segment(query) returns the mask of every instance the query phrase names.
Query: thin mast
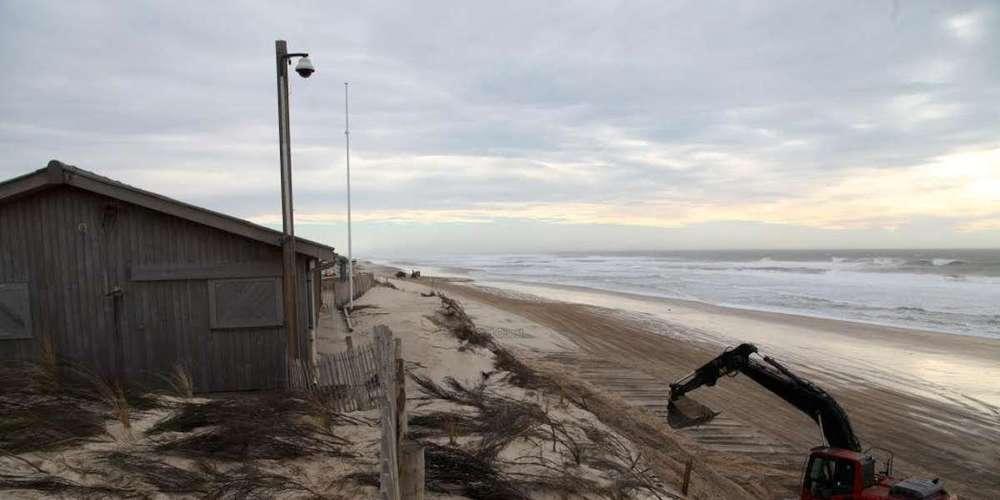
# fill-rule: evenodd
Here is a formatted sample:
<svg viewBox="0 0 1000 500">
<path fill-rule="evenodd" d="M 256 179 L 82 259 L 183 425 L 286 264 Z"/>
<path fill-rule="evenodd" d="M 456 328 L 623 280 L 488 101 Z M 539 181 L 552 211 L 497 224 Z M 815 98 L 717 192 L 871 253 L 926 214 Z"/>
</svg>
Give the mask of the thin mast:
<svg viewBox="0 0 1000 500">
<path fill-rule="evenodd" d="M 345 133 L 346 155 L 347 206 L 348 251 L 349 307 L 353 311 L 354 301 L 353 263 L 352 246 L 351 207 L 350 166 L 350 146 L 349 123 L 348 92 L 348 82 L 344 82 L 345 98 Z"/>
</svg>

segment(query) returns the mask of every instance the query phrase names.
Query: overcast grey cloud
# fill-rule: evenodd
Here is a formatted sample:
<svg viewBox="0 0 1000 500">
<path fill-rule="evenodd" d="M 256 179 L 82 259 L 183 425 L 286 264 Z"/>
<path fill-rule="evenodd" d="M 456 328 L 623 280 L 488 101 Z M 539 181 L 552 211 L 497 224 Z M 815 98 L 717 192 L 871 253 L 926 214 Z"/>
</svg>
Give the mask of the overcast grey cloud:
<svg viewBox="0 0 1000 500">
<path fill-rule="evenodd" d="M 279 213 L 273 40 L 283 37 L 292 49 L 311 51 L 318 71 L 312 79 L 292 81 L 292 129 L 298 215 L 302 232 L 340 246 L 343 239 L 343 81 L 352 81 L 352 160 L 358 248 L 373 252 L 436 247 L 446 240 L 453 250 L 672 247 L 879 246 L 1000 246 L 1000 10 L 994 2 L 383 2 L 345 3 L 25 2 L 0 0 L 0 86 L 1 179 L 36 169 L 52 157 L 164 194 L 264 223 L 275 223 Z"/>
</svg>

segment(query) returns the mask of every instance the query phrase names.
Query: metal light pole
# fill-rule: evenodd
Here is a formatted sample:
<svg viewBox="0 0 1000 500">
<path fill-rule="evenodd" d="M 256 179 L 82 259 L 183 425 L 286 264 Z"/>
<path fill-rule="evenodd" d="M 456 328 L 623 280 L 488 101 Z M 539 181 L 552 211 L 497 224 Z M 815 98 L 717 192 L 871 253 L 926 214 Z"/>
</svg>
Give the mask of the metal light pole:
<svg viewBox="0 0 1000 500">
<path fill-rule="evenodd" d="M 298 307 L 296 261 L 291 166 L 288 94 L 288 66 L 294 57 L 300 58 L 295 70 L 304 78 L 308 78 L 314 71 L 307 53 L 288 53 L 285 40 L 275 41 L 277 81 L 279 136 L 279 151 L 281 178 L 283 233 L 282 249 L 283 253 L 283 304 L 288 343 L 288 359 L 299 359 L 299 353 L 297 315 Z"/>
<path fill-rule="evenodd" d="M 348 82 L 344 82 L 345 96 L 345 131 L 346 153 L 347 208 L 348 249 L 348 270 L 349 292 L 349 299 L 350 309 L 353 310 L 354 302 L 353 264 L 352 247 L 351 203 L 350 170 L 350 146 L 349 123 L 348 92 Z"/>
</svg>

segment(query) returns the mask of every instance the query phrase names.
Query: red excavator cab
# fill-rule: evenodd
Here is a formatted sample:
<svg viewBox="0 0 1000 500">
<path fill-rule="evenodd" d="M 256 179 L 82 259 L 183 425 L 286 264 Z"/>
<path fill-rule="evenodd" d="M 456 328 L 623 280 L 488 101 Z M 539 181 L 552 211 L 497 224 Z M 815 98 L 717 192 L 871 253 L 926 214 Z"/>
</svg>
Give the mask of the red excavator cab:
<svg viewBox="0 0 1000 500">
<path fill-rule="evenodd" d="M 873 457 L 851 451 L 831 448 L 815 448 L 812 452 L 807 463 L 803 478 L 801 496 L 801 500 L 860 500 L 866 490 L 877 487 L 878 483 L 875 472 L 875 461 Z M 877 496 L 871 498 L 886 498 L 886 495 Z"/>
<path fill-rule="evenodd" d="M 876 473 L 875 459 L 869 455 L 848 450 L 832 448 L 814 448 L 807 463 L 802 482 L 801 500 L 944 500 L 958 498 L 947 494 L 938 480 L 907 479 L 900 481 L 883 474 Z"/>
</svg>

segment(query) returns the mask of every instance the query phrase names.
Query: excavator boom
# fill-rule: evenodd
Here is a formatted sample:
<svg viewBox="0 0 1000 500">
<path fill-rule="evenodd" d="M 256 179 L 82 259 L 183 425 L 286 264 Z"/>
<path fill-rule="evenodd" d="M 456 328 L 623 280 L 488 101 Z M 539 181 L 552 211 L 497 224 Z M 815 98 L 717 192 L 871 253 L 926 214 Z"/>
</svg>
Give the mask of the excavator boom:
<svg viewBox="0 0 1000 500">
<path fill-rule="evenodd" d="M 678 418 L 679 413 L 689 413 L 698 406 L 685 398 L 686 394 L 705 385 L 714 386 L 719 377 L 741 373 L 804 413 L 818 424 L 828 445 L 832 447 L 859 452 L 861 447 L 845 411 L 830 394 L 808 381 L 794 374 L 785 367 L 769 357 L 754 357 L 758 350 L 753 344 L 743 344 L 735 348 L 729 349 L 685 377 L 670 385 L 670 402 L 668 408 L 671 425 L 683 426 L 684 418 Z M 695 410 L 697 414 L 692 421 L 702 422 L 713 417 L 715 413 Z"/>
<path fill-rule="evenodd" d="M 878 474 L 875 470 L 875 460 L 869 453 L 863 452 L 845 411 L 829 393 L 797 375 L 773 359 L 759 355 L 757 347 L 752 344 L 742 344 L 724 352 L 670 386 L 668 422 L 675 427 L 704 422 L 718 414 L 685 396 L 703 386 L 714 386 L 721 376 L 744 375 L 804 413 L 819 425 L 828 446 L 813 448 L 805 467 L 799 500 L 814 500 L 838 498 L 943 500 L 956 498 L 945 491 L 939 480 L 911 479 L 899 480 L 891 477 L 891 457 L 887 463 L 885 472 Z"/>
</svg>

